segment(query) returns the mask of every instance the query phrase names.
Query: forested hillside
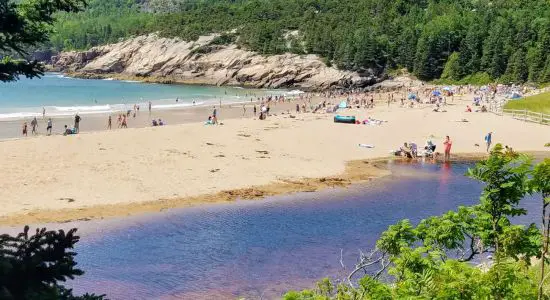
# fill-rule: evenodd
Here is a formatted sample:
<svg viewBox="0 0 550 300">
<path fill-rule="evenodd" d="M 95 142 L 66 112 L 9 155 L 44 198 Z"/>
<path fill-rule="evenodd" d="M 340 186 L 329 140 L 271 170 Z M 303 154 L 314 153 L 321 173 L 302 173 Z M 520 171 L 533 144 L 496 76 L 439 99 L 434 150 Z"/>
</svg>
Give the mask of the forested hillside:
<svg viewBox="0 0 550 300">
<path fill-rule="evenodd" d="M 545 0 L 302 0 L 90 0 L 88 10 L 82 13 L 61 15 L 56 26 L 56 32 L 51 41 L 51 46 L 57 49 L 83 49 L 101 44 L 114 42 L 125 37 L 158 31 L 164 35 L 193 39 L 204 33 L 237 30 L 237 43 L 246 48 L 267 54 L 287 52 L 320 54 L 328 63 L 343 69 L 360 71 L 369 69 L 381 72 L 404 67 L 422 79 L 429 80 L 441 78 L 452 80 L 498 80 L 502 82 L 550 82 L 550 3 Z M 234 41 L 234 37 L 227 35 L 220 42 Z"/>
</svg>

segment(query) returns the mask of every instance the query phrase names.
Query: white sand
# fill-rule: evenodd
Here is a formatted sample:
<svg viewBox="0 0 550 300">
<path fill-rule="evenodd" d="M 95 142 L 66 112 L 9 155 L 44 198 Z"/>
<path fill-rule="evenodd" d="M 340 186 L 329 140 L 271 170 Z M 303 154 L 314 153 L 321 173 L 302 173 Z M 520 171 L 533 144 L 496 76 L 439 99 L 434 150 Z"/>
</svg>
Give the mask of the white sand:
<svg viewBox="0 0 550 300">
<path fill-rule="evenodd" d="M 388 156 L 389 150 L 397 148 L 405 141 L 412 141 L 423 147 L 428 136 L 432 134 L 440 152 L 445 135 L 450 135 L 453 142 L 453 152 L 470 153 L 485 153 L 484 136 L 489 130 L 494 132 L 493 141 L 509 145 L 518 151 L 547 151 L 543 144 L 550 142 L 550 127 L 520 121 L 487 113 L 464 113 L 465 103 L 446 107 L 446 113 L 432 113 L 431 107 L 412 109 L 399 108 L 395 103 L 390 109 L 381 104 L 374 110 L 350 110 L 341 114 L 355 115 L 362 120 L 368 116 L 389 121 L 381 126 L 353 125 L 332 123 L 333 114 L 300 114 L 294 119 L 283 116 L 272 117 L 265 121 L 246 119 L 226 120 L 224 126 L 205 126 L 201 124 L 188 124 L 159 127 L 97 132 L 71 136 L 40 137 L 0 142 L 0 164 L 2 168 L 0 175 L 0 216 L 10 216 L 43 210 L 78 209 L 107 204 L 124 204 L 170 198 L 181 198 L 258 185 L 268 184 L 281 179 L 315 178 L 336 175 L 344 171 L 346 161 Z M 374 144 L 374 149 L 358 148 L 359 143 Z M 467 123 L 455 122 L 464 118 L 469 119 Z"/>
</svg>

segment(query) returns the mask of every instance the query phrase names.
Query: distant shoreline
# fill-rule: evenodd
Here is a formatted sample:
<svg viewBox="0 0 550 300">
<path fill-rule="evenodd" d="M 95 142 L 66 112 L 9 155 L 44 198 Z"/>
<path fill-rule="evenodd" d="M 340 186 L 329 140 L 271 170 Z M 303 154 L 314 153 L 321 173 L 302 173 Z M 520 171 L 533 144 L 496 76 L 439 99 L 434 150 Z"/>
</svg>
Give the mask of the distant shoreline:
<svg viewBox="0 0 550 300">
<path fill-rule="evenodd" d="M 220 120 L 243 117 L 243 105 L 247 108 L 247 117 L 252 117 L 254 105 L 259 111 L 259 102 L 241 101 L 239 102 L 222 102 L 222 106 L 220 110 L 219 103 L 203 103 L 199 105 L 188 105 L 176 108 L 168 109 L 153 109 L 150 114 L 147 107 L 141 106 L 139 111 L 134 119 L 133 111 L 128 119 L 128 128 L 141 128 L 150 127 L 152 118 L 156 120 L 161 119 L 169 125 L 194 123 L 198 122 L 205 121 L 212 112 L 214 106 L 217 107 Z M 47 113 L 44 119 L 39 112 L 36 117 L 38 121 L 39 136 L 34 136 L 30 135 L 26 137 L 21 136 L 21 126 L 23 122 L 31 122 L 32 116 L 21 118 L 0 120 L 0 142 L 9 140 L 20 139 L 26 139 L 40 137 L 45 137 L 46 122 L 50 117 L 53 121 L 53 135 L 57 135 L 61 134 L 64 125 L 72 126 L 75 112 L 71 114 L 63 116 L 49 116 Z M 88 133 L 106 131 L 107 122 L 108 116 L 112 116 L 112 130 L 117 130 L 117 115 L 126 113 L 126 111 L 116 111 L 114 112 L 107 112 L 86 114 L 78 113 L 83 119 L 81 125 L 81 133 Z M 276 114 L 291 110 L 295 104 L 286 102 L 278 105 L 272 105 L 272 112 Z"/>
</svg>

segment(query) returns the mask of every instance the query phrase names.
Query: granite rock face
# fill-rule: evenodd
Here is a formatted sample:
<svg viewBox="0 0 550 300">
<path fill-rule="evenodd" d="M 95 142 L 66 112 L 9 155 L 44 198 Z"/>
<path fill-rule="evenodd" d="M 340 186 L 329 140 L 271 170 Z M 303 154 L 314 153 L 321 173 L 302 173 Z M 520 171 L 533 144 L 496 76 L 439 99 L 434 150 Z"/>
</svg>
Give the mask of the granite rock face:
<svg viewBox="0 0 550 300">
<path fill-rule="evenodd" d="M 286 54 L 267 56 L 241 49 L 235 45 L 218 45 L 212 42 L 217 35 L 203 36 L 196 41 L 189 42 L 171 38 L 162 38 L 155 34 L 151 34 L 134 38 L 114 44 L 96 47 L 84 52 L 64 52 L 52 57 L 50 62 L 52 69 L 86 77 L 98 77 L 116 74 L 120 76 L 154 78 L 159 81 L 219 85 L 229 85 L 262 88 L 297 88 L 309 90 L 321 90 L 331 88 L 349 88 L 362 87 L 375 83 L 378 79 L 373 75 L 339 70 L 334 67 L 328 67 L 317 55 L 306 55 Z"/>
</svg>

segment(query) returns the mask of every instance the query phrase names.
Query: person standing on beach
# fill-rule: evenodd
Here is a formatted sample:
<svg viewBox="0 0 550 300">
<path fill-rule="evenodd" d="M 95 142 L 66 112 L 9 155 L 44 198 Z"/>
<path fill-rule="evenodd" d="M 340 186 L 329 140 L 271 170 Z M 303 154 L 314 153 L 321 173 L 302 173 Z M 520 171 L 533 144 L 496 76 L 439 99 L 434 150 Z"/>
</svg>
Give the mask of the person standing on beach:
<svg viewBox="0 0 550 300">
<path fill-rule="evenodd" d="M 53 127 L 52 123 L 52 119 L 50 117 L 47 122 L 47 134 L 50 135 L 52 134 L 52 127 Z"/>
<path fill-rule="evenodd" d="M 246 107 L 244 103 L 243 106 L 243 118 L 246 114 Z"/>
<path fill-rule="evenodd" d="M 32 132 L 32 134 L 36 135 L 37 133 L 37 127 L 38 123 L 36 118 L 35 116 L 31 122 Z"/>
<path fill-rule="evenodd" d="M 217 116 L 217 111 L 215 106 L 214 105 L 212 114 L 213 118 L 216 118 Z"/>
<path fill-rule="evenodd" d="M 107 126 L 110 131 L 112 128 L 112 119 L 111 115 L 109 115 L 108 120 L 108 126 Z"/>
<path fill-rule="evenodd" d="M 152 104 L 150 100 L 148 103 L 148 108 L 150 114 L 152 109 Z"/>
<path fill-rule="evenodd" d="M 28 136 L 27 133 L 27 129 L 28 125 L 27 127 L 27 122 L 24 122 L 22 129 L 22 136 L 23 134 L 26 138 Z"/>
<path fill-rule="evenodd" d="M 486 151 L 489 152 L 491 144 L 492 144 L 492 132 L 490 132 L 485 136 L 485 140 L 487 148 Z"/>
<path fill-rule="evenodd" d="M 446 162 L 450 160 L 450 153 L 452 145 L 452 142 L 449 136 L 446 136 L 445 140 L 443 144 L 444 144 L 444 159 Z"/>
<path fill-rule="evenodd" d="M 45 107 L 43 107 L 43 113 L 42 111 L 43 116 L 43 120 L 45 117 Z"/>
<path fill-rule="evenodd" d="M 76 113 L 75 118 L 74 124 L 75 134 L 79 133 L 79 124 L 81 120 L 81 117 L 77 114 Z"/>
<path fill-rule="evenodd" d="M 253 108 L 253 112 L 254 116 L 255 117 L 257 113 L 257 108 L 255 104 L 254 104 Z"/>
</svg>

